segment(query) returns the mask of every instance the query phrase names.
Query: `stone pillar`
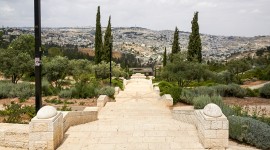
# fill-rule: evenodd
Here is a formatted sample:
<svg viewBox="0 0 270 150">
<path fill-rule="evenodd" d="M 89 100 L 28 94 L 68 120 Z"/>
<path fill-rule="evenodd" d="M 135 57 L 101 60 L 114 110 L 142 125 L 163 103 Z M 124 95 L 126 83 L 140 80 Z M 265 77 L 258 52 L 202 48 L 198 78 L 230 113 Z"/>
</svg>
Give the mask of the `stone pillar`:
<svg viewBox="0 0 270 150">
<path fill-rule="evenodd" d="M 44 106 L 38 111 L 37 116 L 36 116 L 32 119 L 30 123 L 29 142 L 29 150 L 53 150 L 57 148 L 61 143 L 63 139 L 63 115 L 61 112 L 57 112 L 57 111 L 54 107 L 50 106 Z"/>
<path fill-rule="evenodd" d="M 195 116 L 197 121 L 196 125 L 198 130 L 199 138 L 204 147 L 204 148 L 211 149 L 226 149 L 228 146 L 229 133 L 228 129 L 229 129 L 228 125 L 228 121 L 226 117 L 222 112 L 220 108 L 215 104 L 207 104 L 203 110 L 196 110 L 195 112 Z"/>
</svg>

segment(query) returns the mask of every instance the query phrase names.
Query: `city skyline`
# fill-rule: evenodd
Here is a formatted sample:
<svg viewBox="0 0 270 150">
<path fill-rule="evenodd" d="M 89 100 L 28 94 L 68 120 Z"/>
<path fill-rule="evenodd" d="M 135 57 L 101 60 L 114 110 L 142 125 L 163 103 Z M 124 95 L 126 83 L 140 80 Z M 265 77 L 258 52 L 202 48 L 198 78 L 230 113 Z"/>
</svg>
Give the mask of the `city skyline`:
<svg viewBox="0 0 270 150">
<path fill-rule="evenodd" d="M 76 27 L 95 26 L 97 6 L 101 6 L 101 23 L 104 28 L 106 26 L 110 14 L 112 17 L 112 27 L 141 27 L 156 30 L 174 30 L 176 25 L 180 31 L 191 32 L 191 20 L 195 11 L 199 11 L 199 18 L 200 32 L 206 34 L 231 36 L 247 36 L 270 35 L 270 31 L 268 27 L 270 26 L 270 10 L 266 8 L 270 5 L 270 1 L 264 0 L 178 0 L 143 0 L 145 1 L 133 0 L 128 1 L 120 0 L 102 0 L 98 1 L 90 0 L 79 0 L 75 1 L 67 0 L 60 0 L 56 1 L 52 0 L 48 0 L 44 1 L 41 1 L 42 9 L 42 27 Z M 19 27 L 32 27 L 34 23 L 33 11 L 34 12 L 33 3 L 35 1 L 29 0 L 24 1 L 18 0 L 1 0 L 0 5 L 0 26 Z"/>
</svg>

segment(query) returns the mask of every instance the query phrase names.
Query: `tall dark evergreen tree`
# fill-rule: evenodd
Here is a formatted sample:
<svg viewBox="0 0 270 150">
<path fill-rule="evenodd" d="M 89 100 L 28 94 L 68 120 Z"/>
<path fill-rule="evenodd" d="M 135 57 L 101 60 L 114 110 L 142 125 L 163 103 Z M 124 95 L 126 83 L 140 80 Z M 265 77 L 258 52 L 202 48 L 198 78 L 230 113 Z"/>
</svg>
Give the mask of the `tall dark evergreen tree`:
<svg viewBox="0 0 270 150">
<path fill-rule="evenodd" d="M 163 67 L 165 67 L 167 63 L 167 55 L 166 46 L 165 49 L 163 56 Z"/>
<path fill-rule="evenodd" d="M 196 61 L 200 63 L 202 62 L 202 56 L 201 52 L 202 48 L 201 44 L 201 40 L 199 32 L 198 16 L 198 12 L 195 12 L 194 17 L 191 23 L 192 23 L 192 31 L 189 37 L 188 51 L 187 58 L 188 61 Z"/>
<path fill-rule="evenodd" d="M 179 39 L 179 31 L 177 27 L 175 29 L 173 42 L 172 45 L 172 52 L 170 56 L 170 60 L 172 63 L 173 59 L 173 54 L 175 54 L 179 52 L 180 52 Z"/>
<path fill-rule="evenodd" d="M 177 27 L 175 29 L 173 42 L 172 45 L 172 54 L 176 54 L 176 53 L 180 52 L 179 39 L 179 31 Z"/>
<path fill-rule="evenodd" d="M 104 38 L 103 52 L 102 55 L 102 61 L 109 62 L 110 60 L 110 53 L 112 52 L 113 44 L 113 39 L 111 31 L 111 17 L 109 17 L 109 19 L 107 27 Z"/>
<path fill-rule="evenodd" d="M 98 8 L 96 18 L 96 25 L 95 40 L 95 63 L 97 64 L 101 62 L 102 50 L 102 33 L 101 29 L 100 16 L 100 6 L 98 6 Z"/>
</svg>

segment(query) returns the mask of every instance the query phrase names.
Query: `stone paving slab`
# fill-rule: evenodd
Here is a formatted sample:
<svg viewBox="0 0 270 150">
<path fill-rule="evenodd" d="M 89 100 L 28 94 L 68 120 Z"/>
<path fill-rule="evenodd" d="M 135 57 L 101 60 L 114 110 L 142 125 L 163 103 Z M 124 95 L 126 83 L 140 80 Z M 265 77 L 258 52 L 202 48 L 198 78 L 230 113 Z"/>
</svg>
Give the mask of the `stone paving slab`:
<svg viewBox="0 0 270 150">
<path fill-rule="evenodd" d="M 92 149 L 99 150 L 151 150 L 163 150 L 192 149 L 197 150 L 204 149 L 202 145 L 200 144 L 196 127 L 193 125 L 178 121 L 173 119 L 170 109 L 158 101 L 159 96 L 152 89 L 150 83 L 145 81 L 145 79 L 137 79 L 139 80 L 134 80 L 126 85 L 125 91 L 121 91 L 116 97 L 116 102 L 110 102 L 103 107 L 99 113 L 98 120 L 93 122 L 71 127 L 69 129 L 65 134 L 65 139 L 62 144 L 57 150 L 88 150 Z"/>
</svg>

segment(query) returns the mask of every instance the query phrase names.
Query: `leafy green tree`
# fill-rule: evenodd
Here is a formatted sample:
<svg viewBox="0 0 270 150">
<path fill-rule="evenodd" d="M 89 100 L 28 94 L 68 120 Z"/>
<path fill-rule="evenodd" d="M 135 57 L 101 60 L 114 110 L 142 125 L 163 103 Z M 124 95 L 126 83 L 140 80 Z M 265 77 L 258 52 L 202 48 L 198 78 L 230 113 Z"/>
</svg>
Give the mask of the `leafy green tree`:
<svg viewBox="0 0 270 150">
<path fill-rule="evenodd" d="M 87 60 L 83 59 L 78 59 L 80 60 L 72 60 L 68 63 L 70 63 L 70 71 L 69 69 L 70 73 L 69 74 L 73 76 L 74 80 L 77 82 L 81 80 L 85 77 L 85 75 L 93 73 L 92 70 L 91 66 L 91 62 Z"/>
<path fill-rule="evenodd" d="M 6 77 L 11 78 L 12 82 L 13 83 L 17 83 L 25 74 L 34 70 L 34 61 L 27 52 L 18 52 L 17 50 L 11 49 L 0 49 L 0 70 L 4 75 Z"/>
<path fill-rule="evenodd" d="M 94 66 L 93 65 L 93 69 L 95 72 L 96 78 L 99 78 L 104 79 L 109 78 L 109 74 L 110 72 L 109 67 L 110 67 L 109 63 L 107 63 L 103 61 L 101 63 Z M 115 77 L 126 77 L 127 75 L 123 69 L 120 68 L 122 67 L 117 66 L 116 63 L 112 62 L 112 76 Z"/>
<path fill-rule="evenodd" d="M 111 17 L 109 17 L 108 25 L 105 33 L 104 40 L 103 50 L 102 57 L 102 61 L 109 62 L 110 60 L 110 55 L 112 51 L 113 45 L 113 39 L 111 31 Z"/>
<path fill-rule="evenodd" d="M 45 57 L 43 59 L 43 65 L 44 73 L 46 77 L 47 78 L 51 85 L 55 85 L 57 88 L 61 88 L 62 84 L 62 82 L 65 78 L 67 76 L 69 69 L 70 71 L 69 60 L 65 57 L 57 56 L 50 59 Z"/>
<path fill-rule="evenodd" d="M 48 49 L 48 56 L 51 57 L 59 56 L 63 56 L 63 54 L 60 48 L 56 47 L 52 47 Z"/>
<path fill-rule="evenodd" d="M 101 59 L 102 53 L 102 33 L 101 29 L 100 16 L 100 6 L 98 6 L 98 8 L 96 18 L 96 25 L 95 40 L 95 62 L 96 64 L 100 63 L 102 58 Z"/>
<path fill-rule="evenodd" d="M 163 67 L 165 67 L 167 63 L 167 55 L 166 46 L 165 49 L 163 56 Z"/>
<path fill-rule="evenodd" d="M 12 49 L 18 52 L 18 53 L 23 52 L 27 53 L 32 57 L 30 58 L 34 58 L 35 46 L 35 41 L 34 36 L 27 34 L 22 34 L 24 35 L 20 35 L 19 37 L 12 41 L 10 45 L 9 44 L 9 49 Z"/>
<path fill-rule="evenodd" d="M 4 48 L 4 49 L 8 48 L 9 42 L 5 40 L 4 41 L 3 35 L 4 35 L 3 31 L 0 31 L 0 48 Z"/>
<path fill-rule="evenodd" d="M 229 62 L 228 61 L 227 68 L 228 66 L 228 71 L 237 76 L 236 77 L 236 78 L 239 83 L 241 83 L 241 79 L 239 76 L 240 73 L 244 74 L 243 73 L 251 68 L 251 65 L 245 61 L 243 60 L 233 60 Z"/>
<path fill-rule="evenodd" d="M 202 62 L 202 58 L 201 49 L 202 51 L 201 40 L 199 31 L 198 16 L 198 12 L 195 12 L 194 17 L 191 23 L 192 23 L 192 31 L 189 37 L 188 52 L 187 60 L 190 61 L 195 61 L 200 63 Z"/>
<path fill-rule="evenodd" d="M 196 80 L 199 82 L 203 77 L 205 67 L 198 63 L 185 61 L 185 59 L 181 53 L 179 53 L 174 55 L 173 56 L 173 62 L 169 62 L 164 68 L 162 72 L 162 78 L 167 81 L 170 82 L 177 82 L 178 86 L 180 87 L 184 87 L 189 85 L 191 81 Z"/>
<path fill-rule="evenodd" d="M 172 63 L 173 56 L 172 55 L 177 54 L 179 51 L 180 53 L 181 48 L 180 50 L 179 41 L 179 31 L 177 27 L 175 29 L 173 43 L 172 44 L 172 48 L 171 58 L 170 59 Z"/>
</svg>

